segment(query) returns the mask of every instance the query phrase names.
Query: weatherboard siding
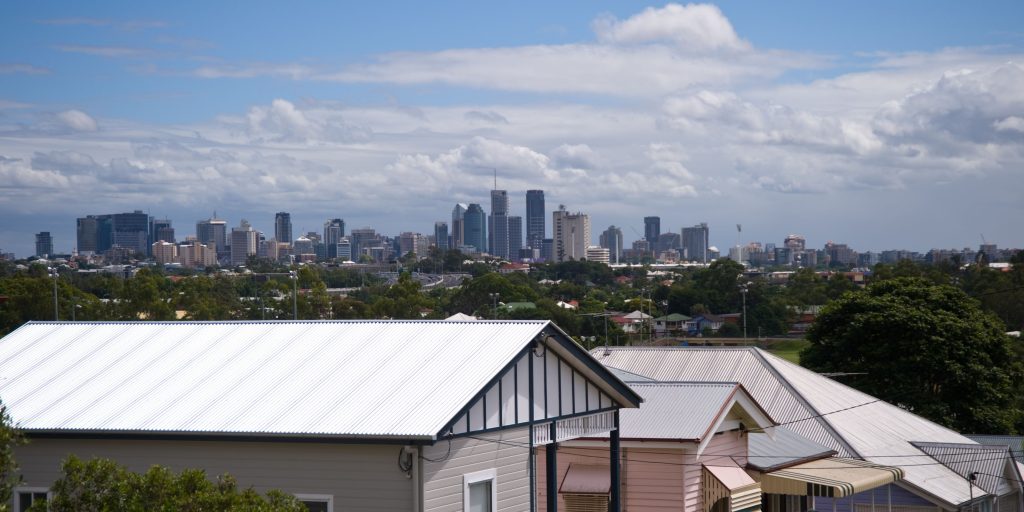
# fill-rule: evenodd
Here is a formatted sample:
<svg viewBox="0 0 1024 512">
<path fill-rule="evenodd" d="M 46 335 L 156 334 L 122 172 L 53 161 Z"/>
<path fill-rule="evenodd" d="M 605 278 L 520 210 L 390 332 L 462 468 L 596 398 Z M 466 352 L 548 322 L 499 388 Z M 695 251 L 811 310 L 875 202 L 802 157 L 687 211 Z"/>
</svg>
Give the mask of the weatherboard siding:
<svg viewBox="0 0 1024 512">
<path fill-rule="evenodd" d="M 738 431 L 718 433 L 711 439 L 699 458 L 688 452 L 684 458 L 685 470 L 683 481 L 685 508 L 686 512 L 694 512 L 702 510 L 701 478 L 703 465 L 734 466 L 745 467 L 747 460 L 747 439 L 745 435 L 741 436 Z"/>
<path fill-rule="evenodd" d="M 153 465 L 161 465 L 177 471 L 188 468 L 204 469 L 211 479 L 225 473 L 232 474 L 242 489 L 251 487 L 262 493 L 275 488 L 290 493 L 333 495 L 336 511 L 350 510 L 407 512 L 412 509 L 412 482 L 396 467 L 400 446 L 313 443 L 190 441 L 32 439 L 30 443 L 17 449 L 16 454 L 26 486 L 48 487 L 59 477 L 62 461 L 71 453 L 83 459 L 98 457 L 111 459 L 135 472 L 144 472 Z"/>
<path fill-rule="evenodd" d="M 425 512 L 453 512 L 462 511 L 464 502 L 463 487 L 463 475 L 490 469 L 496 470 L 497 507 L 501 511 L 528 511 L 530 502 L 529 455 L 529 428 L 523 427 L 455 439 L 450 442 L 442 441 L 423 449 L 422 455 L 423 503 Z"/>
</svg>

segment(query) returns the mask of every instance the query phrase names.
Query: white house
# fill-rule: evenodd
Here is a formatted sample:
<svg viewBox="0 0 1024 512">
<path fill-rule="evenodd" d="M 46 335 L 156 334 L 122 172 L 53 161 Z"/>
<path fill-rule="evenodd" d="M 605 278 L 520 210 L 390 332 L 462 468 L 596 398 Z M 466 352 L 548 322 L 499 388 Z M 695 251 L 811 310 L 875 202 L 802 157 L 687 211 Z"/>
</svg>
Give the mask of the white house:
<svg viewBox="0 0 1024 512">
<path fill-rule="evenodd" d="M 242 486 L 264 491 L 275 488 L 295 494 L 316 510 L 418 511 L 525 510 L 536 509 L 536 448 L 583 436 L 610 435 L 616 447 L 619 408 L 638 406 L 642 399 L 555 326 L 545 321 L 301 321 L 297 322 L 216 322 L 28 323 L 0 340 L 0 397 L 31 442 L 16 451 L 25 482 L 15 491 L 15 512 L 24 500 L 44 498 L 66 455 L 110 458 L 139 472 L 156 463 L 173 469 L 202 468 L 210 475 L 231 473 Z M 611 463 L 609 478 L 619 482 L 619 465 Z M 610 510 L 618 510 L 618 492 L 611 494 Z M 545 463 L 556 463 L 557 450 L 550 450 Z"/>
</svg>

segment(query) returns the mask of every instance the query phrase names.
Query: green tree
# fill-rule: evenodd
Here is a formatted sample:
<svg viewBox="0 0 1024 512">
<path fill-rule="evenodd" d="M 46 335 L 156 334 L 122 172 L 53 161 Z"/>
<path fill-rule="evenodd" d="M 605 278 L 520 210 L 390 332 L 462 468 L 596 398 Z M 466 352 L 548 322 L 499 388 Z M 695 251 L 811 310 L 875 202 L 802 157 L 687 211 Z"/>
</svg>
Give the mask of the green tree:
<svg viewBox="0 0 1024 512">
<path fill-rule="evenodd" d="M 978 303 L 956 288 L 948 285 L 936 285 L 923 278 L 895 278 L 870 285 L 866 290 L 848 293 L 825 306 L 806 336 L 811 344 L 801 355 L 801 363 L 815 371 L 865 373 L 847 380 L 847 384 L 958 431 L 1003 434 L 1013 432 L 1022 414 L 1016 406 L 1016 397 L 1024 372 L 1000 321 L 979 308 Z"/>
<path fill-rule="evenodd" d="M 6 406 L 0 403 L 0 511 L 6 512 L 11 501 L 13 488 L 21 482 L 18 465 L 14 457 L 14 449 L 18 446 L 24 444 L 24 439 L 20 432 L 14 427 Z"/>
<path fill-rule="evenodd" d="M 202 470 L 187 469 L 177 474 L 160 466 L 153 466 L 144 474 L 133 473 L 112 461 L 105 459 L 82 460 L 72 455 L 63 463 L 61 476 L 51 488 L 52 498 L 47 502 L 37 502 L 28 510 L 35 512 L 123 511 L 128 512 L 158 511 L 265 512 L 304 512 L 307 508 L 293 496 L 273 490 L 263 496 L 251 489 L 239 490 L 235 479 L 229 475 L 222 475 L 213 483 Z"/>
</svg>

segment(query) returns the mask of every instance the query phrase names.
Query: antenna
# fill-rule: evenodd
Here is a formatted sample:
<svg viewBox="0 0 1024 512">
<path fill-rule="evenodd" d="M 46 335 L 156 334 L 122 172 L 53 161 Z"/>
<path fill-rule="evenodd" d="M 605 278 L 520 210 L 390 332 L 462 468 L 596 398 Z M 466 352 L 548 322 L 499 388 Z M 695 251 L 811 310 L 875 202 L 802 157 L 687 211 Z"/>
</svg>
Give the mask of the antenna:
<svg viewBox="0 0 1024 512">
<path fill-rule="evenodd" d="M 497 183 L 496 172 L 496 168 L 493 168 L 494 176 L 494 190 L 497 190 Z"/>
</svg>

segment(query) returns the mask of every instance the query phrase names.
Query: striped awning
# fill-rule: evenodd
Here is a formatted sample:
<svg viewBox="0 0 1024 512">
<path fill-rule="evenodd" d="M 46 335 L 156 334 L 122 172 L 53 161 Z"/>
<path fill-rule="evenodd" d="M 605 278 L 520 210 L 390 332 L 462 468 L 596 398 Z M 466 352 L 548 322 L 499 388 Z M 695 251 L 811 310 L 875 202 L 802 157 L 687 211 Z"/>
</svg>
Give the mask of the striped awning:
<svg viewBox="0 0 1024 512">
<path fill-rule="evenodd" d="M 885 466 L 861 460 L 841 458 L 827 458 L 801 464 L 773 472 L 764 474 L 761 483 L 763 493 L 770 494 L 830 497 L 845 497 L 904 479 L 904 473 L 901 468 Z"/>
</svg>

